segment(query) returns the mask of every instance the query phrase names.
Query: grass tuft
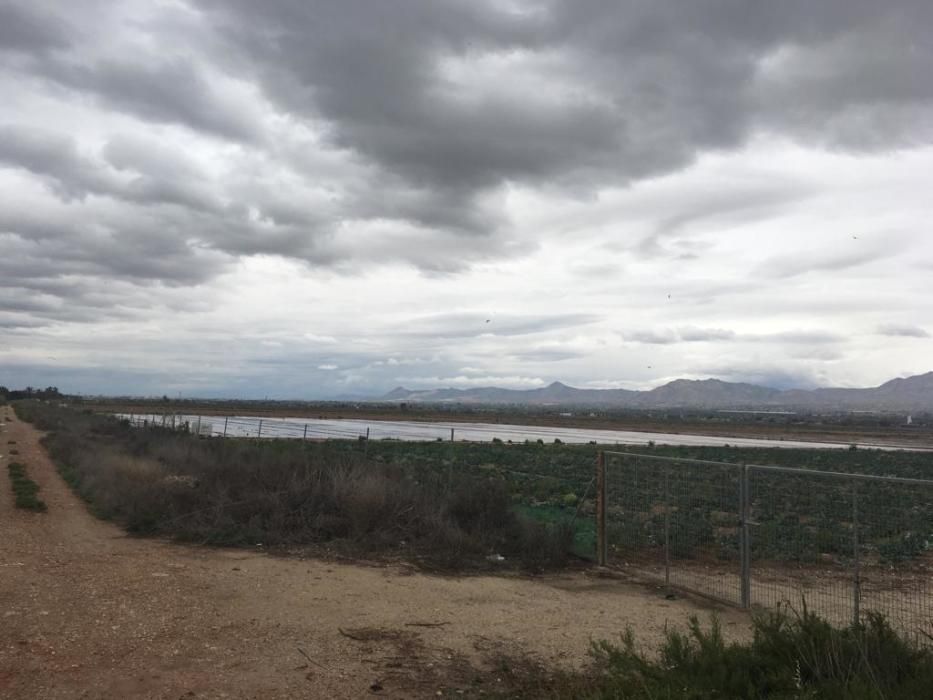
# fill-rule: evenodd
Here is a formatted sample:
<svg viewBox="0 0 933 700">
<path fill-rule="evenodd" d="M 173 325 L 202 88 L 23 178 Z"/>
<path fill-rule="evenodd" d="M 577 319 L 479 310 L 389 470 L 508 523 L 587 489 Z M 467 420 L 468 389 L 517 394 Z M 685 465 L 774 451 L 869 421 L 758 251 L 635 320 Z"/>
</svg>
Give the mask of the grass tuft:
<svg viewBox="0 0 933 700">
<path fill-rule="evenodd" d="M 47 508 L 46 504 L 38 498 L 39 485 L 27 475 L 25 464 L 13 462 L 8 465 L 8 470 L 13 490 L 16 507 L 39 512 L 45 512 Z"/>
</svg>

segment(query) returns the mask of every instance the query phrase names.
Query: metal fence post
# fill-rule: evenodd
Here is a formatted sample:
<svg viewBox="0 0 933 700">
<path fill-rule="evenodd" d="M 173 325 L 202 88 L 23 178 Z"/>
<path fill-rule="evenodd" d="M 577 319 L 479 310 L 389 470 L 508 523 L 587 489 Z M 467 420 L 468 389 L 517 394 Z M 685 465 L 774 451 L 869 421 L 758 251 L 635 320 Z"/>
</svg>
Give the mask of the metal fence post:
<svg viewBox="0 0 933 700">
<path fill-rule="evenodd" d="M 197 424 L 196 433 L 197 436 L 200 437 L 201 431 L 201 418 L 199 415 Z"/>
<path fill-rule="evenodd" d="M 451 428 L 450 431 L 450 441 L 453 442 L 454 440 L 454 428 Z"/>
<path fill-rule="evenodd" d="M 741 583 L 741 605 L 744 610 L 750 608 L 751 600 L 750 521 L 750 496 L 749 479 L 750 471 L 748 465 L 743 465 L 741 470 L 739 490 L 740 510 L 740 561 Z"/>
<path fill-rule="evenodd" d="M 858 532 L 859 528 L 858 513 L 857 483 L 853 481 L 852 495 L 853 531 L 853 624 L 856 626 L 860 624 L 860 566 L 859 537 Z"/>
<path fill-rule="evenodd" d="M 665 584 L 670 585 L 670 508 L 669 485 L 669 468 L 665 463 L 664 470 L 664 511 L 665 515 L 664 524 L 664 528 Z"/>
<path fill-rule="evenodd" d="M 606 472 L 605 455 L 603 451 L 598 451 L 596 465 L 596 530 L 597 562 L 598 566 L 606 566 L 608 550 L 606 532 Z"/>
<path fill-rule="evenodd" d="M 308 425 L 307 422 L 304 426 L 303 440 L 306 440 L 307 438 Z"/>
<path fill-rule="evenodd" d="M 225 438 L 227 433 L 228 419 L 230 417 L 225 417 L 224 427 L 223 432 L 223 437 Z"/>
<path fill-rule="evenodd" d="M 261 433 L 263 421 L 264 420 L 260 418 L 258 426 L 257 438 L 261 438 Z"/>
</svg>

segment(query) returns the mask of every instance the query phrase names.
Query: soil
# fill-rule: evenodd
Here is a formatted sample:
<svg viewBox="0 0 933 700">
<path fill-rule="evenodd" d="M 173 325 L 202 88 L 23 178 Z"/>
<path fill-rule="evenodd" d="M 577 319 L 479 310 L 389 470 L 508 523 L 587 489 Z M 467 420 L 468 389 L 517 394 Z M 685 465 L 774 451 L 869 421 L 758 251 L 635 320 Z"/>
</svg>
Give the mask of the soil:
<svg viewBox="0 0 933 700">
<path fill-rule="evenodd" d="M 42 514 L 15 509 L 8 477 L 0 474 L 0 698 L 258 698 L 463 697 L 494 689 L 498 680 L 487 664 L 492 653 L 529 654 L 549 664 L 576 666 L 583 662 L 590 639 L 613 638 L 630 625 L 648 648 L 660 639 L 666 626 L 683 626 L 690 614 L 708 615 L 709 604 L 682 598 L 668 601 L 660 591 L 583 572 L 542 577 L 496 576 L 448 577 L 424 574 L 404 565 L 340 564 L 324 560 L 276 557 L 260 551 L 212 549 L 130 537 L 114 524 L 95 518 L 59 477 L 39 441 L 42 434 L 16 418 L 9 407 L 0 407 L 0 471 L 11 459 L 25 464 L 49 510 Z M 729 637 L 744 637 L 748 632 L 748 617 L 725 607 L 717 612 Z"/>
</svg>

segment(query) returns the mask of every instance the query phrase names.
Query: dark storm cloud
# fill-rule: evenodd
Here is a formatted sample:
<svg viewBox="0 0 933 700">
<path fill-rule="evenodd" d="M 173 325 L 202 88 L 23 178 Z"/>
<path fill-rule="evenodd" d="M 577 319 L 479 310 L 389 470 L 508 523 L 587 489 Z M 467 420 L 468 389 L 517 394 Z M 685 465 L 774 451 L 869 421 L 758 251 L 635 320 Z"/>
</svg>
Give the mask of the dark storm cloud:
<svg viewBox="0 0 933 700">
<path fill-rule="evenodd" d="M 30 4 L 13 0 L 0 0 L 0 52 L 5 51 L 40 52 L 50 49 L 67 47 L 69 43 L 67 26 L 52 14 Z"/>
<path fill-rule="evenodd" d="M 910 0 L 893 5 L 866 1 L 758 3 L 712 1 L 688 3 L 580 1 L 524 4 L 525 12 L 492 3 L 415 2 L 369 3 L 342 0 L 310 4 L 291 0 L 262 3 L 200 1 L 198 6 L 206 10 L 228 42 L 231 65 L 248 66 L 267 94 L 288 112 L 329 122 L 334 141 L 378 163 L 385 171 L 425 185 L 447 202 L 447 225 L 481 228 L 483 221 L 464 222 L 462 208 L 475 211 L 474 194 L 508 181 L 592 186 L 622 182 L 679 168 L 703 150 L 735 147 L 758 128 L 804 134 L 809 138 L 869 148 L 905 141 L 922 122 L 905 123 L 902 115 L 931 104 L 933 81 L 927 37 L 933 15 L 931 3 Z M 878 135 L 858 144 L 844 122 L 885 117 L 891 115 Z M 801 59 L 820 68 L 798 76 Z"/>
<path fill-rule="evenodd" d="M 538 232 L 512 230 L 505 185 L 572 198 L 678 171 L 703 154 L 735 150 L 760 133 L 860 151 L 930 143 L 932 3 L 926 0 L 751 3 L 741 0 L 699 0 L 683 3 L 631 0 L 499 1 L 405 0 L 366 3 L 361 0 L 191 0 L 187 3 L 19 2 L 0 1 L 0 79 L 12 106 L 0 115 L 0 172 L 5 190 L 0 206 L 0 287 L 11 287 L 10 304 L 26 304 L 31 293 L 49 305 L 31 312 L 45 318 L 78 319 L 105 308 L 105 301 L 72 285 L 128 283 L 167 288 L 205 283 L 243 257 L 274 255 L 343 271 L 401 262 L 438 277 L 536 250 Z M 639 258 L 668 243 L 683 260 L 698 257 L 700 241 L 681 241 L 692 229 L 766 219 L 811 194 L 806 185 L 773 181 L 764 186 L 676 193 L 664 208 L 653 202 Z M 599 319 L 585 314 L 501 315 L 489 314 L 408 318 L 406 333 L 426 337 L 514 336 L 583 325 Z M 752 276 L 773 280 L 853 268 L 877 260 L 895 246 L 868 246 L 845 237 L 847 246 L 774 258 Z M 704 274 L 680 286 L 683 304 L 711 303 L 745 285 Z M 630 336 L 635 343 L 729 341 L 731 330 L 681 329 Z"/>
<path fill-rule="evenodd" d="M 182 170 L 175 177 L 149 172 L 125 146 L 105 144 L 104 163 L 91 160 L 65 136 L 12 131 L 0 135 L 5 159 L 42 177 L 62 196 L 105 194 L 135 204 L 170 203 L 196 210 L 190 233 L 206 245 L 236 255 L 277 254 L 331 266 L 366 254 L 366 248 L 326 243 L 340 225 L 393 221 L 436 232 L 437 255 L 423 238 L 393 235 L 406 250 L 394 256 L 437 273 L 458 269 L 468 261 L 506 252 L 498 239 L 509 237 L 508 222 L 487 197 L 505 183 L 552 187 L 573 194 L 677 170 L 705 151 L 737 147 L 760 129 L 864 148 L 898 144 L 921 133 L 909 115 L 930 106 L 933 88 L 928 32 L 933 14 L 931 3 L 905 0 L 895 5 L 857 0 L 769 3 L 710 0 L 689 3 L 589 0 L 502 3 L 401 0 L 392 2 L 271 0 L 267 2 L 198 0 L 169 20 L 155 12 L 123 16 L 118 7 L 98 2 L 71 6 L 0 3 L 0 41 L 31 54 L 33 60 L 16 65 L 17 74 L 96 101 L 103 110 L 126 113 L 152 123 L 179 125 L 297 167 L 306 154 L 275 152 L 276 136 L 259 108 L 268 99 L 292 125 L 306 125 L 322 135 L 323 143 L 364 168 L 327 208 L 295 191 L 277 198 L 258 180 L 245 198 L 228 176 L 216 193 Z M 641 253 L 693 222 L 765 214 L 802 194 L 796 190 L 735 197 L 721 191 L 662 218 Z M 853 137 L 852 123 L 872 124 L 877 116 L 885 127 L 861 144 Z M 444 235 L 485 234 L 465 252 Z M 799 274 L 794 262 L 776 261 L 774 276 Z M 265 226 L 246 220 L 251 206 Z M 222 206 L 224 196 L 242 205 L 240 209 Z M 117 36 L 119 52 L 105 50 Z M 684 247 L 682 258 L 698 255 Z"/>
</svg>

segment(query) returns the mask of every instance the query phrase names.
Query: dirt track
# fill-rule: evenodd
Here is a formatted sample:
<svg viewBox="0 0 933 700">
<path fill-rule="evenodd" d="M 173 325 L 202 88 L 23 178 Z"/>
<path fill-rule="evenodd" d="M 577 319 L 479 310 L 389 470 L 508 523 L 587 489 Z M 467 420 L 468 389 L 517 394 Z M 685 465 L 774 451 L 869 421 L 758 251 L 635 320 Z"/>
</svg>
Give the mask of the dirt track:
<svg viewBox="0 0 933 700">
<path fill-rule="evenodd" d="M 554 663 L 579 664 L 590 638 L 610 638 L 631 625 L 646 644 L 657 640 L 666 624 L 680 625 L 698 608 L 686 600 L 669 601 L 639 586 L 576 574 L 535 579 L 499 577 L 440 577 L 415 573 L 402 567 L 345 565 L 316 560 L 283 559 L 245 550 L 216 550 L 127 537 L 117 526 L 95 519 L 58 476 L 39 442 L 39 432 L 14 418 L 10 408 L 0 407 L 0 660 L 0 698 L 297 698 L 430 697 L 470 688 L 487 653 L 499 648 L 528 651 Z M 49 512 L 41 514 L 15 510 L 6 469 L 12 448 L 39 486 Z M 727 632 L 745 630 L 746 618 L 737 611 L 719 611 Z M 496 680 L 487 675 L 485 687 Z"/>
</svg>

